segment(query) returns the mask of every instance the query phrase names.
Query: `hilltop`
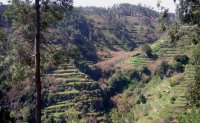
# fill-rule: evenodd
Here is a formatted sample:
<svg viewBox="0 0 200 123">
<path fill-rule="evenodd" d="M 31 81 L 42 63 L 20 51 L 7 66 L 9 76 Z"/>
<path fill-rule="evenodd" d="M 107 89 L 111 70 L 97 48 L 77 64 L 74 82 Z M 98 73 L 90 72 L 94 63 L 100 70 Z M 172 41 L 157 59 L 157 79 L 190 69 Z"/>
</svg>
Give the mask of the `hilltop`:
<svg viewBox="0 0 200 123">
<path fill-rule="evenodd" d="M 84 7 L 75 8 L 71 12 L 67 12 L 63 22 L 59 24 L 58 29 L 62 35 L 60 36 L 67 35 L 71 43 L 77 46 L 81 53 L 84 59 L 91 61 L 97 61 L 101 59 L 97 52 L 118 51 L 122 50 L 127 51 L 133 50 L 145 42 L 152 43 L 158 39 L 159 39 L 160 34 L 159 13 L 149 8 L 143 7 L 139 5 L 124 4 L 120 4 L 107 9 L 105 8 L 88 7 L 82 8 Z"/>
</svg>

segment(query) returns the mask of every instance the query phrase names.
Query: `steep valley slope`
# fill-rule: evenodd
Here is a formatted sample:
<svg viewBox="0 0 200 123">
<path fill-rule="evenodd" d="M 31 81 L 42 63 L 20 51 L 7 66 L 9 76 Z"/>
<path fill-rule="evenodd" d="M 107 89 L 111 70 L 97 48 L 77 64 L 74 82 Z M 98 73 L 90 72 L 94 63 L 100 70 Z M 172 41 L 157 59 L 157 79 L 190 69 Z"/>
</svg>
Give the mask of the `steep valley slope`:
<svg viewBox="0 0 200 123">
<path fill-rule="evenodd" d="M 101 118 L 104 107 L 103 108 L 102 90 L 99 88 L 98 83 L 92 80 L 86 75 L 85 74 L 80 72 L 76 67 L 71 64 L 63 64 L 50 74 L 48 74 L 44 75 L 43 80 L 44 81 L 43 90 L 45 103 L 48 105 L 44 106 L 43 115 L 44 122 L 48 120 L 48 119 L 52 119 L 56 122 L 60 122 L 61 118 L 65 119 L 65 117 L 70 109 L 72 109 L 76 111 L 75 115 L 79 116 L 78 115 L 90 118 L 92 117 L 95 118 Z M 102 119 L 97 119 L 95 120 L 99 121 Z M 65 121 L 64 119 L 63 122 Z"/>
<path fill-rule="evenodd" d="M 50 64 L 43 72 L 42 78 L 43 86 L 42 93 L 43 97 L 42 106 L 42 120 L 46 123 L 63 123 L 67 122 L 74 123 L 134 123 L 179 123 L 179 115 L 186 113 L 187 97 L 186 99 L 188 86 L 193 80 L 194 66 L 189 62 L 186 64 L 182 64 L 176 61 L 175 57 L 185 55 L 191 59 L 191 52 L 194 46 L 190 40 L 191 38 L 189 34 L 191 26 L 182 26 L 179 30 L 182 35 L 179 40 L 175 42 L 171 42 L 167 34 L 160 34 L 159 13 L 148 8 L 139 5 L 121 4 L 109 8 L 83 7 L 74 8 L 72 11 L 66 12 L 64 20 L 55 26 L 48 29 L 52 33 L 45 34 L 49 47 L 53 49 L 60 50 L 57 57 L 60 61 L 55 65 Z M 11 107 L 11 114 L 16 117 L 17 122 L 34 122 L 34 115 L 35 90 L 32 76 L 27 79 L 14 84 L 10 89 L 1 91 L 5 93 L 3 100 L 8 105 Z M 66 56 L 67 48 L 76 47 L 77 52 L 72 49 L 72 53 L 76 58 L 74 59 L 61 59 Z M 152 54 L 149 56 L 140 48 L 145 44 L 149 46 Z"/>
</svg>

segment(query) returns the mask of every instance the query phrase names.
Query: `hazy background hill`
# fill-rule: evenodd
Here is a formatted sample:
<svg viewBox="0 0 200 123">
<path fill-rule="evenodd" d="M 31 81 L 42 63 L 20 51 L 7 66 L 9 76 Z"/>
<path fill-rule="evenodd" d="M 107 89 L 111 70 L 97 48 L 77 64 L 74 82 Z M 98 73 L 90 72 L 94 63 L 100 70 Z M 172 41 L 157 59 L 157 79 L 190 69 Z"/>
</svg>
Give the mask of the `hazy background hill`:
<svg viewBox="0 0 200 123">
<path fill-rule="evenodd" d="M 63 22 L 59 24 L 58 28 L 62 35 L 70 38 L 70 42 L 78 47 L 82 53 L 83 57 L 91 61 L 97 61 L 98 57 L 96 54 L 99 51 L 104 50 L 110 50 L 114 51 L 121 50 L 126 50 L 124 51 L 132 50 L 137 47 L 146 42 L 148 43 L 152 43 L 158 39 L 160 35 L 159 31 L 160 29 L 159 18 L 159 13 L 149 8 L 143 7 L 139 5 L 121 4 L 120 5 L 116 5 L 111 8 L 105 9 L 106 8 L 86 7 L 74 8 L 73 12 L 66 13 L 66 15 Z"/>
</svg>

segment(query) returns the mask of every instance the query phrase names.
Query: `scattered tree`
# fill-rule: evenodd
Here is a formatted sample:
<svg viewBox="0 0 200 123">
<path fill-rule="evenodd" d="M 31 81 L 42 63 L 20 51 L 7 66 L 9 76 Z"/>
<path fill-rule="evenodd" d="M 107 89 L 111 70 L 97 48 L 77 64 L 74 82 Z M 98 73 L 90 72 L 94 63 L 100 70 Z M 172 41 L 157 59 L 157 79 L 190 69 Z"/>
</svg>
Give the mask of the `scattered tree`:
<svg viewBox="0 0 200 123">
<path fill-rule="evenodd" d="M 142 45 L 141 48 L 144 53 L 149 57 L 153 56 L 152 55 L 152 50 L 150 46 L 146 43 Z"/>
<path fill-rule="evenodd" d="M 157 72 L 161 79 L 165 76 L 167 72 L 170 67 L 171 66 L 167 63 L 169 62 L 163 61 L 159 66 L 159 68 Z"/>
<path fill-rule="evenodd" d="M 189 57 L 186 55 L 176 55 L 174 58 L 175 61 L 185 65 L 189 63 Z"/>
<path fill-rule="evenodd" d="M 127 87 L 130 82 L 130 81 L 127 76 L 124 75 L 120 73 L 119 74 L 115 74 L 108 80 L 108 84 L 109 84 L 111 88 L 111 92 L 114 94 L 117 92 L 121 92 Z"/>
<path fill-rule="evenodd" d="M 136 103 L 139 104 L 141 103 L 144 104 L 146 103 L 146 98 L 142 93 L 139 97 L 139 98 Z"/>
</svg>

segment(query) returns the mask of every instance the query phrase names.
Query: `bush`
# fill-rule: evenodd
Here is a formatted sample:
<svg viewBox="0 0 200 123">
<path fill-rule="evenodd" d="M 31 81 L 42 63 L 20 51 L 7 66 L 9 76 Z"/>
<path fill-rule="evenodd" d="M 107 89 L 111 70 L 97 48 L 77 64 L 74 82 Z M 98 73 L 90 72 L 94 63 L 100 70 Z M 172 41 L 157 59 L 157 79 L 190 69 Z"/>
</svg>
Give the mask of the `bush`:
<svg viewBox="0 0 200 123">
<path fill-rule="evenodd" d="M 181 123 L 200 123 L 200 110 L 196 108 L 193 108 L 193 109 L 185 114 L 185 113 L 180 114 L 178 118 Z"/>
<path fill-rule="evenodd" d="M 132 80 L 135 80 L 139 81 L 143 78 L 140 77 L 142 76 L 140 72 L 136 70 L 132 70 L 134 71 L 131 71 L 129 75 Z"/>
<path fill-rule="evenodd" d="M 139 97 L 141 102 L 144 104 L 146 103 L 146 99 L 144 95 L 142 95 L 144 94 L 140 95 L 140 97 Z"/>
<path fill-rule="evenodd" d="M 170 80 L 170 86 L 172 87 L 179 84 L 183 81 L 184 81 L 184 78 L 181 76 L 173 76 Z"/>
<path fill-rule="evenodd" d="M 152 51 L 151 47 L 147 44 L 146 43 L 142 45 L 141 48 L 144 53 L 149 57 L 152 56 Z"/>
<path fill-rule="evenodd" d="M 170 99 L 170 103 L 173 104 L 174 104 L 174 103 L 176 99 L 175 95 L 174 97 L 173 95 Z"/>
<path fill-rule="evenodd" d="M 118 109 L 113 109 L 110 113 L 110 115 L 112 123 L 133 123 L 135 118 L 134 119 L 135 114 L 134 116 L 134 110 L 127 111 L 123 112 L 116 110 Z"/>
<path fill-rule="evenodd" d="M 14 63 L 11 67 L 11 71 L 12 81 L 17 81 L 24 80 L 27 76 L 31 75 L 31 72 L 33 72 L 29 69 L 32 69 L 28 66 L 24 65 L 20 63 Z"/>
<path fill-rule="evenodd" d="M 161 99 L 162 98 L 162 94 L 160 93 L 158 93 L 158 98 Z"/>
<path fill-rule="evenodd" d="M 175 63 L 173 67 L 174 68 L 176 72 L 180 73 L 184 72 L 184 66 L 182 66 L 182 64 L 178 62 L 179 63 Z"/>
<path fill-rule="evenodd" d="M 145 104 L 146 102 L 146 98 L 142 93 L 139 97 L 139 98 L 136 103 L 138 104 L 142 103 Z"/>
<path fill-rule="evenodd" d="M 127 87 L 130 82 L 130 81 L 124 74 L 118 73 L 119 74 L 115 74 L 108 80 L 108 84 L 112 87 L 111 88 L 112 93 L 119 92 L 120 92 L 124 90 L 124 88 L 128 88 Z"/>
<path fill-rule="evenodd" d="M 4 107 L 0 106 L 0 117 L 1 121 L 0 122 L 3 123 L 14 123 L 15 122 L 15 118 L 10 116 L 12 115 L 11 114 L 8 108 L 6 107 Z"/>
<path fill-rule="evenodd" d="M 78 47 L 77 47 L 74 45 L 70 45 L 66 47 L 62 47 L 62 50 L 60 50 L 56 52 L 52 55 L 54 65 L 59 65 L 63 63 L 69 62 L 71 58 L 72 59 L 76 59 L 75 60 L 79 59 L 81 55 L 79 51 Z"/>
<path fill-rule="evenodd" d="M 101 69 L 95 66 L 93 66 L 87 63 L 88 62 L 83 62 L 75 61 L 75 63 L 76 67 L 80 69 L 80 71 L 86 74 L 91 78 L 96 81 L 100 79 L 101 77 Z"/>
<path fill-rule="evenodd" d="M 189 63 L 189 57 L 186 55 L 176 55 L 174 58 L 175 61 L 177 62 L 185 65 Z"/>
<path fill-rule="evenodd" d="M 159 67 L 157 72 L 161 79 L 163 79 L 163 78 L 166 74 L 170 67 L 171 66 L 167 63 L 169 62 L 163 61 L 159 66 Z"/>
<path fill-rule="evenodd" d="M 142 71 L 145 75 L 150 76 L 151 75 L 151 71 L 145 66 L 145 68 L 144 66 Z"/>
<path fill-rule="evenodd" d="M 67 123 L 85 123 L 87 122 L 83 119 L 81 119 L 80 120 L 79 115 L 77 115 L 77 111 L 74 109 L 68 109 L 66 112 L 67 119 Z M 66 123 L 66 122 L 65 121 L 65 123 Z"/>
</svg>

